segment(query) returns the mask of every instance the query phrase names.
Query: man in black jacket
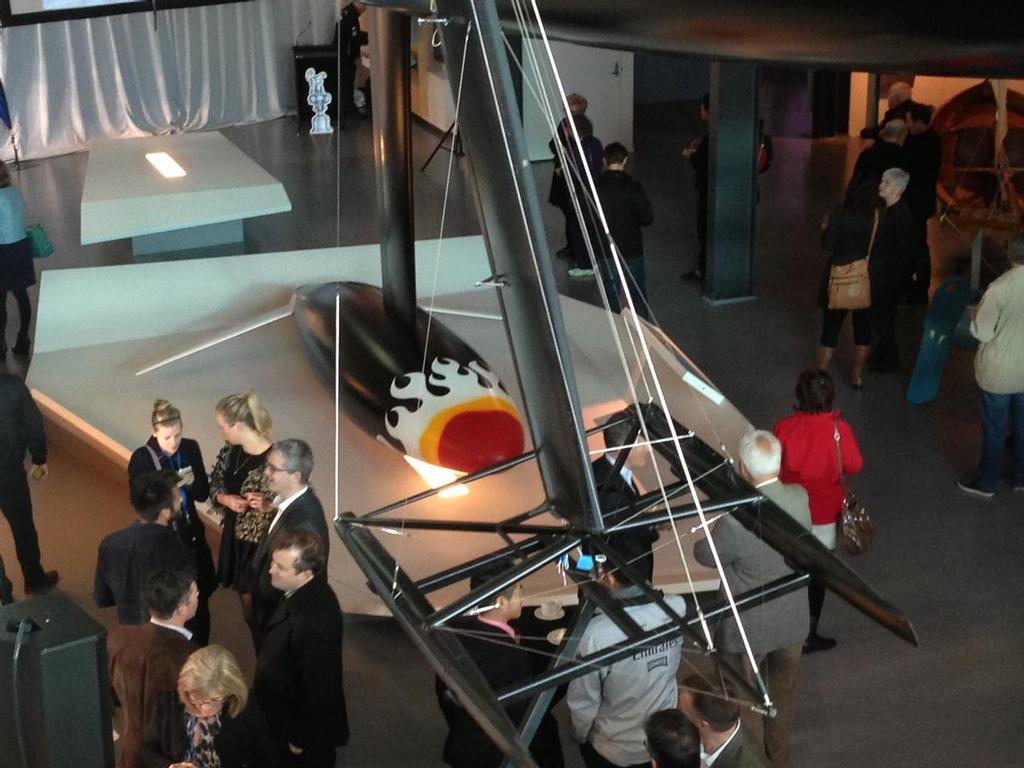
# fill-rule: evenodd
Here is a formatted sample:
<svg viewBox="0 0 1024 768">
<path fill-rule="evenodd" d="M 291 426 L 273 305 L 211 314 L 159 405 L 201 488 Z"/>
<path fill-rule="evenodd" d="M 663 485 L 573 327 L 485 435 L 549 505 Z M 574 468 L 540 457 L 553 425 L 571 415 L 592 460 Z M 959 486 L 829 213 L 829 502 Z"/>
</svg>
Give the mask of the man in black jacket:
<svg viewBox="0 0 1024 768">
<path fill-rule="evenodd" d="M 631 422 L 621 422 L 607 427 L 602 434 L 607 451 L 593 461 L 591 465 L 598 493 L 598 500 L 606 529 L 613 529 L 616 524 L 632 517 L 635 513 L 633 506 L 640 493 L 632 472 L 625 462 L 615 471 L 621 447 L 628 443 L 642 440 L 642 435 L 635 433 Z M 627 551 L 642 553 L 632 564 L 637 573 L 652 582 L 654 565 L 653 546 L 659 536 L 656 526 L 650 525 L 607 534 L 606 538 L 611 546 L 618 544 Z M 605 423 L 613 422 L 627 415 L 631 408 L 611 414 Z"/>
<path fill-rule="evenodd" d="M 264 471 L 267 477 L 267 487 L 276 494 L 273 504 L 276 511 L 271 521 L 267 535 L 255 552 L 252 563 L 252 602 L 254 643 L 258 652 L 268 622 L 281 599 L 281 592 L 273 587 L 269 571 L 272 553 L 278 539 L 288 531 L 305 530 L 319 537 L 323 545 L 325 560 L 329 555 L 329 535 L 321 503 L 308 483 L 313 467 L 313 457 L 309 444 L 297 439 L 285 439 L 275 443 L 268 456 Z"/>
<path fill-rule="evenodd" d="M 891 168 L 906 168 L 907 161 L 903 146 L 908 133 L 906 122 L 901 119 L 893 119 L 880 128 L 877 141 L 862 151 L 856 162 L 850 183 L 851 187 L 856 179 L 870 178 L 880 184 L 883 172 Z"/>
<path fill-rule="evenodd" d="M 347 744 L 349 736 L 342 669 L 343 615 L 337 599 L 325 577 L 326 553 L 321 538 L 305 530 L 287 531 L 274 540 L 270 576 L 273 587 L 283 593 L 283 598 L 269 621 L 257 661 L 253 693 L 271 726 L 286 766 L 309 768 L 335 768 L 336 747 Z"/>
<path fill-rule="evenodd" d="M 338 123 L 343 129 L 346 115 L 359 114 L 354 102 L 354 87 L 358 61 L 360 57 L 361 46 L 368 42 L 367 34 L 360 29 L 360 16 L 367 9 L 363 3 L 344 1 L 336 27 L 333 45 L 339 49 L 340 87 L 340 103 L 338 107 Z"/>
<path fill-rule="evenodd" d="M 30 491 L 24 465 L 26 453 L 30 455 L 33 466 L 32 477 L 39 481 L 47 475 L 47 446 L 41 415 L 28 389 L 20 378 L 4 373 L 0 378 L 0 508 L 7 519 L 13 535 L 17 556 L 22 570 L 26 594 L 43 593 L 57 583 L 59 577 L 57 571 L 43 571 L 37 533 L 34 525 Z M 10 602 L 12 588 L 0 563 L 0 602 Z"/>
<path fill-rule="evenodd" d="M 171 521 L 181 514 L 181 501 L 175 471 L 165 471 L 140 474 L 130 485 L 130 499 L 139 519 L 128 527 L 110 534 L 102 540 L 99 549 L 94 585 L 94 600 L 98 607 L 116 607 L 120 624 L 143 624 L 149 621 L 150 613 L 144 601 L 144 586 L 147 575 L 158 569 L 195 569 L 195 556 L 170 526 Z"/>
<path fill-rule="evenodd" d="M 703 281 L 706 273 L 707 246 L 708 206 L 709 176 L 709 137 L 706 129 L 701 137 L 692 141 L 689 147 L 683 150 L 682 155 L 689 159 L 695 171 L 695 189 L 697 193 L 697 232 L 699 249 L 697 267 L 682 276 L 688 279 L 695 279 Z M 710 95 L 705 92 L 700 105 L 700 116 L 703 123 L 707 124 L 710 114 Z"/>
<path fill-rule="evenodd" d="M 596 185 L 612 238 L 624 262 L 624 271 L 637 313 L 642 317 L 649 318 L 644 272 L 642 227 L 651 225 L 654 219 L 652 206 L 641 184 L 624 171 L 629 159 L 629 152 L 622 143 L 612 142 L 603 151 L 604 172 Z M 609 247 L 605 252 L 601 269 L 608 301 L 612 311 L 619 311 L 623 290 Z"/>
<path fill-rule="evenodd" d="M 930 106 L 914 103 L 908 110 L 908 135 L 904 143 L 906 159 L 906 169 L 911 175 L 904 197 L 912 214 L 911 274 L 906 276 L 908 285 L 908 298 L 911 302 L 927 304 L 931 272 L 927 220 L 936 214 L 936 191 L 942 158 L 942 139 L 931 126 L 932 110 Z"/>
</svg>

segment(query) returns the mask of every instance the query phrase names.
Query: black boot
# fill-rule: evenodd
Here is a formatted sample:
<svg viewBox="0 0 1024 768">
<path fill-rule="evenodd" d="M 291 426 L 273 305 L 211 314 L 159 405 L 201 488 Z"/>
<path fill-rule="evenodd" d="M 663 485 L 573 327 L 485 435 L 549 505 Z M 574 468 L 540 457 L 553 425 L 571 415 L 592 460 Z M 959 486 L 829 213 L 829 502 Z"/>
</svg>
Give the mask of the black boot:
<svg viewBox="0 0 1024 768">
<path fill-rule="evenodd" d="M 26 356 L 29 354 L 30 346 L 29 338 L 27 333 L 19 333 L 15 344 L 12 351 L 15 355 L 22 356 Z"/>
<path fill-rule="evenodd" d="M 802 652 L 805 655 L 813 652 L 830 650 L 836 646 L 837 642 L 835 639 L 822 636 L 817 633 L 816 628 L 813 628 L 803 643 Z"/>
</svg>

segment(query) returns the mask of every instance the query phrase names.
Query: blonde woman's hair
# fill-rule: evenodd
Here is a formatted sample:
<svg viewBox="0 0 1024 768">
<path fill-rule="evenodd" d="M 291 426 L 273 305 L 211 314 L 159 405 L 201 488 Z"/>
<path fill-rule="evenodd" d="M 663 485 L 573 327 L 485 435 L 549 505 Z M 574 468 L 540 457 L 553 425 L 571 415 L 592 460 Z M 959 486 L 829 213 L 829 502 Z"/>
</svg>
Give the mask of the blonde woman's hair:
<svg viewBox="0 0 1024 768">
<path fill-rule="evenodd" d="M 566 99 L 571 113 L 574 115 L 580 115 L 585 114 L 588 108 L 588 100 L 583 96 L 577 93 L 572 93 L 567 95 Z"/>
<path fill-rule="evenodd" d="M 151 422 L 154 429 L 159 426 L 172 425 L 181 423 L 181 415 L 179 409 L 166 400 L 162 399 L 158 399 L 154 402 L 151 417 Z"/>
<path fill-rule="evenodd" d="M 238 663 L 233 654 L 222 645 L 210 645 L 195 652 L 188 657 L 178 676 L 178 692 L 183 701 L 186 693 L 198 694 L 210 697 L 224 697 L 224 703 L 230 716 L 234 719 L 245 707 L 248 700 L 248 690 Z"/>
<path fill-rule="evenodd" d="M 216 410 L 225 420 L 231 424 L 243 422 L 261 436 L 269 438 L 272 431 L 273 421 L 268 410 L 259 396 L 254 390 L 250 389 L 243 395 L 235 394 L 229 395 L 223 398 L 217 403 Z"/>
</svg>

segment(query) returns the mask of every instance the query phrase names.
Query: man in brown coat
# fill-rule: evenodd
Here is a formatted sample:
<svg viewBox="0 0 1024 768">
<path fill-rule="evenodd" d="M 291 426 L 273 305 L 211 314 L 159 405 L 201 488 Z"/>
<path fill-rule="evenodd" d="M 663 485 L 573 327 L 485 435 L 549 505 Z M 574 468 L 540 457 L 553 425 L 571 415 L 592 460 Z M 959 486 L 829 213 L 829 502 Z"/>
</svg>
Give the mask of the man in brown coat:
<svg viewBox="0 0 1024 768">
<path fill-rule="evenodd" d="M 109 673 L 115 696 L 122 709 L 122 729 L 119 744 L 118 768 L 140 768 L 139 753 L 146 724 L 153 711 L 159 693 L 176 690 L 179 671 L 187 658 L 197 648 L 191 642 L 191 632 L 183 626 L 194 616 L 198 605 L 198 591 L 195 574 L 187 567 L 174 570 L 155 570 L 145 579 L 144 598 L 151 617 L 148 624 L 118 626 L 111 630 L 107 639 Z"/>
</svg>

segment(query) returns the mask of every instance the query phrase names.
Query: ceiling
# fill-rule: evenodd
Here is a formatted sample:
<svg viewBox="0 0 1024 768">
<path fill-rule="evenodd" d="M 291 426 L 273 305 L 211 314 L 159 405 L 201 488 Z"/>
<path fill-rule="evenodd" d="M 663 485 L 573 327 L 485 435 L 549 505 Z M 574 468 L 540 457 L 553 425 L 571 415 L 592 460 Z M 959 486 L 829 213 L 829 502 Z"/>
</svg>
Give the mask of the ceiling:
<svg viewBox="0 0 1024 768">
<path fill-rule="evenodd" d="M 1024 27 L 1019 20 L 1020 3 L 992 2 L 981 3 L 874 0 L 831 2 L 804 0 L 702 0 L 536 0 L 550 37 L 610 48 L 667 52 L 720 60 L 737 59 L 872 71 L 901 71 L 925 74 L 1024 77 Z M 370 4 L 418 8 L 427 6 L 427 0 L 370 0 Z M 514 28 L 513 0 L 496 0 L 506 28 Z"/>
</svg>

